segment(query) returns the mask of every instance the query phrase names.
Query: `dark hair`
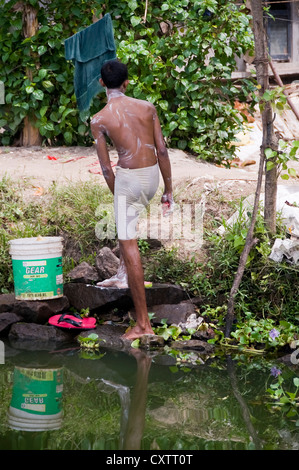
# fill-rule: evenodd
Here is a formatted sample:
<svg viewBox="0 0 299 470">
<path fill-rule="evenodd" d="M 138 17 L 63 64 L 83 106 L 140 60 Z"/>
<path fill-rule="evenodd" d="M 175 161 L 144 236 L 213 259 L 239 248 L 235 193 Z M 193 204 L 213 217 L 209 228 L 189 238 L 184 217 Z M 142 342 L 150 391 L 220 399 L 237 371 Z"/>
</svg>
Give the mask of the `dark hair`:
<svg viewBox="0 0 299 470">
<path fill-rule="evenodd" d="M 128 79 L 128 73 L 127 66 L 119 61 L 120 60 L 114 59 L 116 60 L 110 60 L 104 63 L 101 69 L 101 77 L 107 88 L 119 88 L 124 81 Z"/>
</svg>

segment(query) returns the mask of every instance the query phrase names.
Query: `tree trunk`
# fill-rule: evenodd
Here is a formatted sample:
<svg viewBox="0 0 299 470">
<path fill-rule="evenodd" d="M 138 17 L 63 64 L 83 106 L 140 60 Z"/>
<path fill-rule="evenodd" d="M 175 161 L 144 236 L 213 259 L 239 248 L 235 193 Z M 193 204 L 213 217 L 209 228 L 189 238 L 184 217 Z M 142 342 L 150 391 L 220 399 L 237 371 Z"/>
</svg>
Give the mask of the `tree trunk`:
<svg viewBox="0 0 299 470">
<path fill-rule="evenodd" d="M 269 57 L 266 34 L 263 16 L 263 8 L 261 0 L 251 0 L 251 11 L 253 19 L 253 27 L 255 46 L 255 58 L 254 62 L 256 69 L 257 82 L 260 87 L 260 97 L 269 87 Z M 264 214 L 264 218 L 266 226 L 270 234 L 276 234 L 276 210 L 277 188 L 277 167 L 276 165 L 270 170 L 265 169 L 265 191 Z M 263 140 L 262 145 L 262 152 L 267 148 L 271 148 L 274 152 L 278 150 L 278 146 L 277 139 L 274 133 L 274 128 L 273 124 L 274 120 L 271 104 L 269 101 L 264 104 L 264 109 L 262 113 Z M 266 166 L 268 164 L 265 159 Z"/>
<path fill-rule="evenodd" d="M 233 394 L 239 404 L 244 423 L 248 433 L 254 445 L 255 450 L 263 450 L 262 442 L 258 434 L 255 429 L 254 425 L 252 421 L 250 409 L 243 395 L 240 391 L 238 385 L 238 380 L 236 372 L 234 363 L 230 355 L 227 358 L 227 369 L 231 384 Z"/>
<path fill-rule="evenodd" d="M 37 118 L 33 117 L 26 116 L 24 120 L 24 125 L 21 142 L 23 146 L 39 146 L 42 142 L 42 138 L 37 127 L 34 125 Z M 35 35 L 38 29 L 38 25 L 37 12 L 30 4 L 23 4 L 23 33 L 25 38 L 31 37 Z M 26 70 L 26 76 L 32 81 L 32 72 L 28 67 Z"/>
</svg>

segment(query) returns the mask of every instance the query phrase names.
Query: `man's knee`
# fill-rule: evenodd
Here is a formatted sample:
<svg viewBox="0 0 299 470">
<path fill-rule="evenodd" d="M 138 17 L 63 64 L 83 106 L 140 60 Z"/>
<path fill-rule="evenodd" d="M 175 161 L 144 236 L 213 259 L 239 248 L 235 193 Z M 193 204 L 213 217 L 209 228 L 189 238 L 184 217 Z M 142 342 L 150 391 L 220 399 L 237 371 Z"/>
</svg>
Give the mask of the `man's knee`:
<svg viewBox="0 0 299 470">
<path fill-rule="evenodd" d="M 137 239 L 133 238 L 132 239 L 128 239 L 124 240 L 119 239 L 119 243 L 120 249 L 128 250 L 134 248 L 138 248 Z"/>
<path fill-rule="evenodd" d="M 133 257 L 139 256 L 139 250 L 138 246 L 137 239 L 131 239 L 127 240 L 119 240 L 119 244 L 121 253 L 123 255 L 124 259 L 129 259 Z"/>
</svg>

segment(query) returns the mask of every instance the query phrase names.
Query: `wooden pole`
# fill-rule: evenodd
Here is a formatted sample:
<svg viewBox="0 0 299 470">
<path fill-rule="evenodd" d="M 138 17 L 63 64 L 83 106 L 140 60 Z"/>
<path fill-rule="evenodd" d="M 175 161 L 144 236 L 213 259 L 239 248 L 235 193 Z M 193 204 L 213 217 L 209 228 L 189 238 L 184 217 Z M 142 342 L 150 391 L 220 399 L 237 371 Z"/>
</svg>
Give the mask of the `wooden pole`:
<svg viewBox="0 0 299 470">
<path fill-rule="evenodd" d="M 280 87 L 282 87 L 284 86 L 282 81 L 274 66 L 273 62 L 270 57 L 269 60 L 269 64 L 273 73 L 275 79 L 277 83 Z M 295 107 L 293 103 L 287 94 L 284 92 L 285 96 L 286 94 L 287 101 L 290 107 L 294 113 L 297 119 L 299 120 L 299 113 L 297 109 Z"/>
<path fill-rule="evenodd" d="M 35 116 L 26 116 L 24 120 L 24 126 L 22 134 L 22 145 L 26 147 L 29 146 L 40 146 L 42 142 L 42 139 L 38 128 L 34 125 L 36 120 Z M 38 29 L 38 25 L 37 12 L 31 5 L 26 3 L 27 4 L 23 4 L 23 33 L 25 38 L 31 37 L 35 35 Z M 32 73 L 31 69 L 27 68 L 26 71 L 26 75 L 30 81 L 32 79 Z"/>
<path fill-rule="evenodd" d="M 255 58 L 254 62 L 256 69 L 256 73 L 257 81 L 260 87 L 260 98 L 270 88 L 269 83 L 269 56 L 266 33 L 263 15 L 263 6 L 260 0 L 251 0 L 251 12 L 253 19 L 253 27 L 255 46 Z M 270 170 L 265 169 L 265 190 L 264 213 L 264 219 L 268 232 L 273 236 L 276 232 L 276 213 L 277 191 L 277 164 Z M 274 118 L 271 103 L 268 101 L 263 104 L 264 108 L 262 112 L 263 139 L 262 146 L 264 152 L 268 147 L 276 153 L 278 149 L 278 140 L 275 135 L 274 130 Z M 264 163 L 267 165 L 266 158 Z M 272 162 L 275 163 L 275 157 Z"/>
</svg>

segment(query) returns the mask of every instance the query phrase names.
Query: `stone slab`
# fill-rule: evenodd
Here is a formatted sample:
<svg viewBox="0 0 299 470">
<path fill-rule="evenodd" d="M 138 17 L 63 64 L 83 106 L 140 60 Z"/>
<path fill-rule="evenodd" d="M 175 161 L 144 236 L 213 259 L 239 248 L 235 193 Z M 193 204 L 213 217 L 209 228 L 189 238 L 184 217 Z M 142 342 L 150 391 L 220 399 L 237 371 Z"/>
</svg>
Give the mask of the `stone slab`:
<svg viewBox="0 0 299 470">
<path fill-rule="evenodd" d="M 64 311 L 69 308 L 69 303 L 66 296 L 58 297 L 60 298 L 39 301 L 19 300 L 16 299 L 14 294 L 2 294 L 0 297 L 0 313 L 7 312 L 12 312 L 22 317 L 24 321 L 38 323 L 42 324 L 47 322 L 50 317 Z"/>
<path fill-rule="evenodd" d="M 68 299 L 70 305 L 79 310 L 89 307 L 90 311 L 93 311 L 105 306 L 131 309 L 133 305 L 130 289 L 106 288 L 80 283 L 69 283 L 64 286 L 64 293 Z M 145 289 L 147 305 L 150 307 L 155 305 L 168 304 L 177 304 L 187 299 L 187 293 L 179 286 L 168 284 L 155 284 L 150 288 Z"/>
<path fill-rule="evenodd" d="M 4 313 L 0 313 L 0 335 L 4 333 L 10 326 L 22 320 L 22 317 L 12 312 L 2 312 Z"/>
<path fill-rule="evenodd" d="M 20 349 L 33 351 L 44 350 L 51 350 L 58 343 L 66 343 L 74 340 L 74 336 L 69 332 L 65 330 L 56 328 L 53 326 L 41 325 L 34 323 L 26 323 L 20 322 L 12 325 L 8 336 L 11 346 L 16 349 Z"/>
</svg>

